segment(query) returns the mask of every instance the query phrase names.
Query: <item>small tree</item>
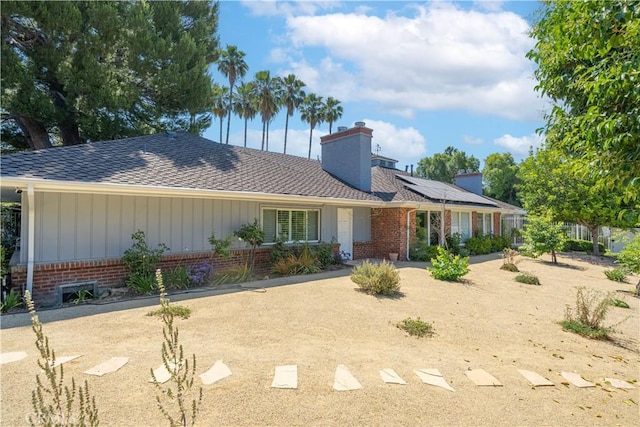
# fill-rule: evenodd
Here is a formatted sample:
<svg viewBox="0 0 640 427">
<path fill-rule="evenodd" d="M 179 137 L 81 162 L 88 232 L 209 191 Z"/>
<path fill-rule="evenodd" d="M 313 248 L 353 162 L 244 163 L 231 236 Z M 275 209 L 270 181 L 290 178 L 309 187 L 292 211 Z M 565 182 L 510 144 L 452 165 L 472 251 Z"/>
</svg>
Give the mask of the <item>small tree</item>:
<svg viewBox="0 0 640 427">
<path fill-rule="evenodd" d="M 630 243 L 618 254 L 617 263 L 619 264 L 628 271 L 636 274 L 640 274 L 640 234 L 637 234 L 631 243 Z M 640 279 L 635 288 L 635 292 L 636 296 L 640 296 Z"/>
<path fill-rule="evenodd" d="M 522 233 L 525 240 L 524 253 L 536 258 L 545 253 L 551 253 L 552 263 L 557 264 L 556 252 L 562 249 L 566 242 L 567 238 L 561 223 L 554 224 L 549 215 L 540 215 L 538 216 L 531 216 L 527 218 L 527 223 Z"/>
<path fill-rule="evenodd" d="M 259 224 L 257 219 L 254 219 L 254 222 L 250 224 L 246 224 L 241 227 L 240 230 L 235 231 L 234 234 L 249 245 L 251 246 L 251 251 L 250 255 L 251 261 L 251 269 L 253 270 L 255 258 L 255 251 L 257 247 L 261 245 L 264 241 L 264 233 Z"/>
</svg>

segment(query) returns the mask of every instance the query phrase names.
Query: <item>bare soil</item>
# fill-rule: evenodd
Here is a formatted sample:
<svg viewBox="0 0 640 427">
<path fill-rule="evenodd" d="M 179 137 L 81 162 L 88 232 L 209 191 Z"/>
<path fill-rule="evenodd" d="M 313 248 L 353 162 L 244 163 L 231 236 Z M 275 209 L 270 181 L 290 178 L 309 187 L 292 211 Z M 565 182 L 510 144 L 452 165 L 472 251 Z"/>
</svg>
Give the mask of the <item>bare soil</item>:
<svg viewBox="0 0 640 427">
<path fill-rule="evenodd" d="M 522 259 L 518 268 L 540 277 L 541 287 L 514 282 L 515 274 L 501 270 L 499 258 L 473 264 L 464 284 L 436 281 L 418 263 L 399 263 L 402 297 L 380 299 L 357 291 L 347 275 L 270 288 L 263 292 L 247 291 L 180 301 L 193 310 L 190 319 L 177 321 L 186 354 L 196 353 L 199 374 L 222 358 L 234 375 L 204 389 L 204 399 L 197 425 L 487 425 L 640 425 L 639 388 L 625 392 L 605 384 L 606 376 L 631 381 L 640 380 L 640 300 L 630 295 L 632 284 L 608 281 L 602 272 L 609 267 L 585 260 L 561 256 L 559 266 L 540 260 Z M 65 364 L 65 379 L 88 380 L 99 406 L 101 426 L 143 426 L 167 424 L 155 406 L 156 389 L 149 381 L 151 368 L 161 365 L 162 326 L 159 319 L 146 316 L 149 306 L 46 323 L 44 328 L 58 356 L 82 354 L 81 358 Z M 25 425 L 38 370 L 34 336 L 29 326 L 1 330 L 1 352 L 26 351 L 28 358 L 1 366 L 1 425 Z M 558 323 L 563 317 L 566 305 L 574 305 L 578 285 L 614 293 L 631 305 L 630 310 L 612 306 L 605 323 L 616 326 L 612 341 L 594 341 L 562 330 Z M 270 389 L 275 365 L 298 364 L 298 390 Z M 356 392 L 336 392 L 331 388 L 337 364 L 345 364 L 364 387 Z M 433 324 L 436 334 L 429 338 L 410 337 L 394 325 L 402 319 L 418 317 Z M 456 391 L 452 392 L 422 384 L 412 370 L 437 367 Z M 82 372 L 115 356 L 130 356 L 130 362 L 116 373 L 92 378 Z M 465 370 L 483 368 L 502 382 L 503 387 L 476 387 L 464 374 Z M 576 372 L 599 385 L 585 390 L 562 384 L 561 371 Z M 556 386 L 532 388 L 517 369 L 533 370 L 553 381 Z M 392 386 L 381 381 L 378 370 L 391 367 L 409 384 Z"/>
</svg>

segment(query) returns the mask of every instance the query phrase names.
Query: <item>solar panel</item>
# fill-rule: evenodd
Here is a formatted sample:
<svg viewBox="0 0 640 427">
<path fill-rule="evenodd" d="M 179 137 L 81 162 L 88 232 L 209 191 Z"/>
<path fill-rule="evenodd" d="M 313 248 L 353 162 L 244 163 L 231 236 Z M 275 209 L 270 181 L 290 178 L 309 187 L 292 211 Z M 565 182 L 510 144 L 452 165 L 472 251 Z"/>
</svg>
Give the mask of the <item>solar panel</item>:
<svg viewBox="0 0 640 427">
<path fill-rule="evenodd" d="M 451 202 L 471 203 L 497 207 L 497 204 L 488 199 L 474 193 L 463 190 L 448 184 L 437 181 L 423 179 L 415 177 L 396 174 L 396 177 L 406 182 L 405 187 L 414 191 L 430 199 L 437 200 L 443 200 Z"/>
</svg>

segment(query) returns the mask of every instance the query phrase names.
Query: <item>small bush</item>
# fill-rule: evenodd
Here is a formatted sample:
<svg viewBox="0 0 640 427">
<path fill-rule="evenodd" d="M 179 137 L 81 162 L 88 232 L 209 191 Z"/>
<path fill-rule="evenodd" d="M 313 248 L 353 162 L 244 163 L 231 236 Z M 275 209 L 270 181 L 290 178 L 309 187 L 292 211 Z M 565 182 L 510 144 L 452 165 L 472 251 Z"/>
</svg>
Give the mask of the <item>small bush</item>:
<svg viewBox="0 0 640 427">
<path fill-rule="evenodd" d="M 580 252 L 593 253 L 593 243 L 587 240 L 573 239 L 568 239 L 565 244 L 564 249 L 566 251 Z M 601 254 L 605 251 L 603 243 L 598 243 L 599 251 Z"/>
<path fill-rule="evenodd" d="M 191 286 L 201 286 L 206 284 L 210 278 L 213 272 L 213 268 L 209 262 L 204 261 L 199 264 L 190 266 L 187 269 L 187 273 Z"/>
<path fill-rule="evenodd" d="M 492 252 L 492 245 L 491 238 L 487 236 L 479 236 L 470 238 L 465 241 L 465 247 L 471 255 L 479 255 L 488 254 Z"/>
<path fill-rule="evenodd" d="M 415 245 L 411 252 L 412 253 L 411 258 L 416 261 L 429 262 L 433 258 L 437 257 L 437 250 L 438 246 L 430 246 L 425 244 L 423 245 Z"/>
<path fill-rule="evenodd" d="M 618 255 L 616 262 L 631 273 L 640 274 L 640 233 L 637 233 L 633 240 L 622 249 Z M 640 279 L 635 287 L 635 295 L 640 297 Z"/>
<path fill-rule="evenodd" d="M 615 299 L 615 298 L 611 300 L 611 305 L 622 308 L 630 308 L 630 306 L 624 301 L 619 299 Z"/>
<path fill-rule="evenodd" d="M 611 329 L 603 325 L 612 300 L 611 294 L 607 294 L 591 289 L 581 287 L 577 289 L 575 310 L 567 306 L 565 312 L 565 319 L 561 323 L 563 329 L 571 331 L 590 338 L 599 339 L 607 339 Z"/>
<path fill-rule="evenodd" d="M 168 289 L 186 289 L 190 287 L 190 281 L 186 266 L 178 266 L 174 268 L 162 271 L 163 278 L 164 284 L 165 282 Z"/>
<path fill-rule="evenodd" d="M 605 270 L 604 273 L 606 277 L 610 280 L 618 282 L 625 282 L 627 277 L 627 273 L 625 269 L 621 268 L 614 268 L 616 269 L 609 270 Z"/>
<path fill-rule="evenodd" d="M 191 309 L 185 306 L 174 304 L 170 304 L 167 306 L 161 306 L 161 308 L 151 311 L 146 314 L 148 316 L 162 316 L 168 310 L 171 316 L 176 317 L 176 316 L 184 319 L 188 319 L 191 314 Z"/>
<path fill-rule="evenodd" d="M 309 274 L 320 272 L 322 269 L 321 263 L 317 256 L 308 244 L 304 244 L 299 255 L 292 253 L 277 261 L 272 268 L 273 272 L 283 276 Z"/>
<path fill-rule="evenodd" d="M 380 264 L 375 264 L 365 261 L 361 264 L 353 268 L 351 275 L 351 280 L 359 286 L 365 293 L 373 295 L 392 295 L 398 292 L 400 288 L 399 284 L 400 280 L 398 271 L 393 264 L 383 260 Z"/>
<path fill-rule="evenodd" d="M 491 251 L 494 252 L 498 252 L 511 247 L 511 241 L 509 237 L 505 236 L 494 236 L 492 235 L 490 239 L 491 243 Z"/>
<path fill-rule="evenodd" d="M 425 336 L 430 336 L 434 333 L 432 324 L 425 322 L 419 317 L 413 319 L 409 317 L 403 320 L 396 325 L 398 328 L 403 330 L 412 336 L 422 337 Z"/>
<path fill-rule="evenodd" d="M 514 272 L 518 272 L 519 270 L 516 264 L 520 261 L 515 258 L 519 255 L 518 251 L 511 248 L 504 248 L 503 253 L 503 264 L 500 268 L 503 270 Z"/>
<path fill-rule="evenodd" d="M 251 278 L 252 274 L 252 269 L 247 265 L 249 264 L 245 264 L 241 266 L 233 266 L 226 269 L 215 275 L 212 280 L 213 285 L 217 286 L 227 284 L 242 283 L 247 281 Z"/>
<path fill-rule="evenodd" d="M 15 289 L 11 289 L 9 292 L 5 294 L 1 304 L 0 305 L 0 312 L 4 313 L 9 311 L 14 308 L 20 306 L 22 303 L 22 299 L 19 292 Z"/>
<path fill-rule="evenodd" d="M 461 250 L 461 234 L 459 233 L 453 233 L 455 234 L 447 235 L 446 238 L 446 245 L 448 249 L 449 252 L 453 254 L 460 254 Z"/>
<path fill-rule="evenodd" d="M 454 255 L 441 247 L 438 247 L 438 252 L 436 258 L 431 259 L 432 267 L 427 267 L 427 269 L 435 279 L 447 281 L 457 281 L 469 272 L 468 263 L 468 257 L 462 257 L 459 255 Z"/>
<path fill-rule="evenodd" d="M 155 249 L 150 248 L 146 241 L 145 232 L 138 230 L 130 236 L 135 241 L 131 248 L 127 249 L 124 253 L 122 260 L 128 275 L 126 282 L 127 286 L 136 292 L 144 294 L 151 293 L 156 290 L 156 285 L 154 276 L 156 266 L 160 261 L 164 253 L 170 249 L 161 242 Z"/>
<path fill-rule="evenodd" d="M 126 281 L 127 287 L 133 291 L 138 294 L 150 294 L 156 292 L 157 288 L 156 286 L 156 282 L 153 276 L 146 275 L 142 274 L 135 274 L 130 276 Z"/>
<path fill-rule="evenodd" d="M 530 273 L 525 273 L 518 275 L 515 277 L 515 281 L 526 284 L 535 285 L 539 286 L 541 284 L 537 276 L 529 274 Z"/>
</svg>

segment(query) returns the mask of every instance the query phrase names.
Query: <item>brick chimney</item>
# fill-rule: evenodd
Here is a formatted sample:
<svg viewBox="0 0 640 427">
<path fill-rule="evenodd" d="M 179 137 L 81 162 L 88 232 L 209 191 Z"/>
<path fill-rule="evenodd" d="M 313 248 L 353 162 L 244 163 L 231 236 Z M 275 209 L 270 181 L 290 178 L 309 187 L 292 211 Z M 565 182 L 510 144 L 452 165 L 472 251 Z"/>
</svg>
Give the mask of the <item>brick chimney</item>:
<svg viewBox="0 0 640 427">
<path fill-rule="evenodd" d="M 322 165 L 323 169 L 343 181 L 365 192 L 371 192 L 371 149 L 372 129 L 365 127 L 365 122 L 355 122 L 355 126 L 351 128 L 340 127 L 338 132 L 321 137 L 321 145 Z"/>
<path fill-rule="evenodd" d="M 471 170 L 460 170 L 454 178 L 454 184 L 466 190 L 481 196 L 483 195 L 482 176 L 482 172 L 474 172 Z"/>
</svg>

